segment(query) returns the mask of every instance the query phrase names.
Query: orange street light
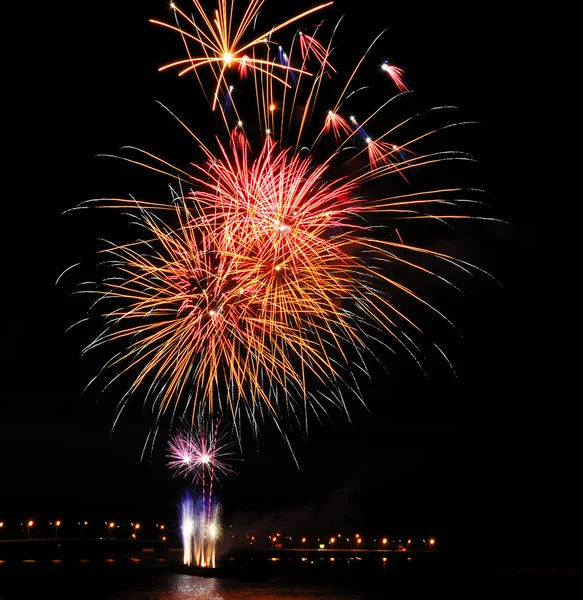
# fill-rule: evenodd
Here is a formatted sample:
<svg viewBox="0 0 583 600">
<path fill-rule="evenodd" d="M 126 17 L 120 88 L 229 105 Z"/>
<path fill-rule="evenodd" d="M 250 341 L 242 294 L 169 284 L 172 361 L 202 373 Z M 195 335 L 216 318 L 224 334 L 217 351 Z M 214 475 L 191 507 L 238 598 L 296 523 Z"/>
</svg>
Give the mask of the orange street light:
<svg viewBox="0 0 583 600">
<path fill-rule="evenodd" d="M 62 521 L 59 520 L 55 521 L 55 540 L 58 536 L 58 528 L 61 524 L 61 522 Z"/>
<path fill-rule="evenodd" d="M 110 540 L 111 538 L 111 533 L 114 527 L 115 527 L 115 523 L 114 522 L 110 522 L 108 525 L 108 536 Z"/>
<path fill-rule="evenodd" d="M 435 540 L 432 538 L 430 538 L 429 541 L 429 548 L 431 549 L 435 544 Z"/>
<path fill-rule="evenodd" d="M 303 550 L 304 544 L 306 542 L 306 538 L 304 536 L 301 540 L 301 547 Z"/>
<path fill-rule="evenodd" d="M 27 523 L 27 539 L 29 539 L 30 535 L 30 528 L 34 526 L 34 522 L 33 520 L 29 520 Z"/>
<path fill-rule="evenodd" d="M 388 543 L 388 539 L 387 538 L 383 538 L 382 540 L 382 544 L 385 545 Z"/>
<path fill-rule="evenodd" d="M 357 541 L 358 544 L 361 544 L 362 542 L 362 538 L 358 538 Z"/>
</svg>

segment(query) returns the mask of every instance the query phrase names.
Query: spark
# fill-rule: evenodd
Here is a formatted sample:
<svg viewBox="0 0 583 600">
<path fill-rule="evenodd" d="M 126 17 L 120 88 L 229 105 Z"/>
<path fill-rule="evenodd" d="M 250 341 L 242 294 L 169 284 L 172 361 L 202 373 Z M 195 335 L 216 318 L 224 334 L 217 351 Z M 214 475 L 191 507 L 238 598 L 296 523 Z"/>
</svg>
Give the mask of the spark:
<svg viewBox="0 0 583 600">
<path fill-rule="evenodd" d="M 326 133 L 332 132 L 337 142 L 339 142 L 341 138 L 341 132 L 349 135 L 352 131 L 348 122 L 339 115 L 332 112 L 333 111 L 328 111 L 326 118 L 325 125 L 325 129 Z M 351 121 L 353 118 L 351 116 Z"/>
<path fill-rule="evenodd" d="M 404 71 L 396 66 L 391 65 L 386 61 L 381 67 L 382 70 L 386 72 L 392 81 L 393 81 L 400 92 L 405 92 L 410 91 L 406 85 L 403 80 Z"/>
<path fill-rule="evenodd" d="M 329 54 L 326 48 L 315 38 L 300 31 L 299 33 L 300 47 L 302 57 L 305 62 L 310 56 L 310 54 L 313 54 L 315 58 L 320 64 L 323 67 L 328 66 L 333 72 L 337 72 L 328 61 L 328 56 Z"/>
</svg>

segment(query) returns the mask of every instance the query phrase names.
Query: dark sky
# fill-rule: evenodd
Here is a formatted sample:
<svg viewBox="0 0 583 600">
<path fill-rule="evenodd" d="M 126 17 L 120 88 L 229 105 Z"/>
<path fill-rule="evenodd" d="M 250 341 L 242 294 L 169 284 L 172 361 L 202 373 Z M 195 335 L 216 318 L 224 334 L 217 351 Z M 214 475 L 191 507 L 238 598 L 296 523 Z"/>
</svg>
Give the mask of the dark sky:
<svg viewBox="0 0 583 600">
<path fill-rule="evenodd" d="M 378 12 L 368 0 L 356 7 L 340 1 L 333 14 L 349 13 L 351 20 L 343 44 L 364 44 L 388 26 L 382 52 L 403 68 L 426 104 L 452 103 L 461 107 L 463 116 L 482 122 L 467 134 L 481 165 L 471 174 L 489 193 L 490 213 L 507 223 L 488 226 L 460 224 L 453 236 L 434 241 L 488 270 L 499 282 L 480 276 L 463 282 L 465 297 L 445 301 L 464 337 L 442 334 L 458 378 L 445 369 L 431 367 L 429 380 L 396 360 L 390 377 L 375 381 L 368 398 L 370 414 L 353 402 L 353 425 L 338 413 L 330 424 L 312 426 L 308 440 L 293 438 L 301 468 L 297 470 L 280 440 L 268 430 L 258 450 L 250 443 L 238 474 L 223 484 L 224 504 L 232 520 L 268 520 L 277 514 L 298 520 L 349 520 L 355 526 L 469 526 L 488 521 L 567 520 L 575 518 L 579 425 L 580 292 L 576 288 L 574 196 L 561 191 L 564 179 L 550 174 L 561 151 L 553 127 L 561 113 L 545 93 L 545 82 L 532 61 L 537 43 L 529 23 L 513 21 L 493 7 L 485 14 L 443 3 L 428 13 L 404 2 Z M 99 232 L 91 217 L 62 217 L 61 212 L 91 197 L 140 193 L 149 189 L 133 168 L 95 157 L 100 153 L 115 153 L 125 144 L 146 148 L 172 158 L 192 151 L 188 142 L 155 101 L 160 100 L 181 114 L 201 110 L 201 129 L 206 128 L 205 108 L 194 81 L 156 72 L 177 40 L 148 23 L 148 17 L 167 17 L 165 2 L 120 1 L 48 7 L 20 20 L 22 38 L 10 63 L 4 126 L 11 132 L 4 201 L 4 301 L 2 404 L 0 415 L 0 513 L 24 517 L 64 510 L 69 514 L 98 513 L 152 516 L 171 513 L 180 487 L 163 468 L 163 448 L 159 446 L 151 462 L 139 462 L 150 415 L 139 410 L 110 436 L 115 400 L 80 397 L 94 366 L 79 358 L 84 335 L 64 336 L 65 329 L 79 318 L 82 304 L 69 298 L 70 287 L 53 285 L 64 268 L 93 253 Z"/>
</svg>

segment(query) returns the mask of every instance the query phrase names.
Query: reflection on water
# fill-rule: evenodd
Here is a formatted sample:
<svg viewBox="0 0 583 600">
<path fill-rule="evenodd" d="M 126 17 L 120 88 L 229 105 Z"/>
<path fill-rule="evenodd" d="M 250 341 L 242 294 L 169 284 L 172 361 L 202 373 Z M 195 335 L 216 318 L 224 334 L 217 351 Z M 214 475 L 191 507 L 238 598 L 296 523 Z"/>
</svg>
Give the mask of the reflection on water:
<svg viewBox="0 0 583 600">
<path fill-rule="evenodd" d="M 111 600 L 184 600 L 312 600 L 320 599 L 333 600 L 363 600 L 371 597 L 344 590 L 321 586 L 296 580 L 284 580 L 261 582 L 244 582 L 225 579 L 210 579 L 194 577 L 187 575 L 169 573 L 156 581 L 141 585 L 134 586 L 132 590 L 110 595 Z"/>
<path fill-rule="evenodd" d="M 85 600 L 368 600 L 387 597 L 386 578 L 382 584 L 383 593 L 379 593 L 378 579 L 359 576 L 337 579 L 332 573 L 319 578 L 296 576 L 278 576 L 258 581 L 204 578 L 174 572 L 167 564 L 152 560 L 146 565 L 144 561 L 122 560 L 44 560 L 36 561 L 26 559 L 0 563 L 0 600 L 8 600 L 12 598 L 43 600 L 51 598 Z"/>
<path fill-rule="evenodd" d="M 510 570 L 479 566 L 442 564 L 415 569 L 415 558 L 412 562 L 404 561 L 400 571 L 385 563 L 339 567 L 338 562 L 324 564 L 329 568 L 309 568 L 285 572 L 278 568 L 269 569 L 268 580 L 253 581 L 203 578 L 175 572 L 169 562 L 157 560 L 132 561 L 130 557 L 115 559 L 33 559 L 21 557 L 12 560 L 0 559 L 0 600 L 52 600 L 244 600 L 442 600 L 510 597 L 519 598 L 542 597 L 550 599 L 580 597 L 580 593 L 571 593 L 570 581 L 579 579 L 568 575 L 582 572 L 576 569 L 556 571 L 537 568 L 531 576 L 528 569 Z"/>
</svg>

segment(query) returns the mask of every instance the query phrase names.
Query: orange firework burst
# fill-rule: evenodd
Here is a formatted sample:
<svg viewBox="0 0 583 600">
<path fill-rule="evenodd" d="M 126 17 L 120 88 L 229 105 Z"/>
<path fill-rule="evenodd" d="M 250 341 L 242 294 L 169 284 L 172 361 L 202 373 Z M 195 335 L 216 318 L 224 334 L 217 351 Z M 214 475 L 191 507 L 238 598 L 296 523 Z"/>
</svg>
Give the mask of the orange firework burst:
<svg viewBox="0 0 583 600">
<path fill-rule="evenodd" d="M 417 359 L 418 351 L 411 334 L 422 332 L 398 302 L 411 300 L 438 312 L 415 291 L 396 277 L 400 268 L 441 278 L 427 261 L 446 262 L 467 271 L 473 267 L 450 256 L 405 242 L 390 222 L 421 219 L 444 221 L 461 218 L 468 198 L 459 187 L 379 195 L 377 182 L 397 180 L 401 186 L 409 184 L 404 174 L 444 160 L 472 160 L 462 152 L 426 151 L 426 140 L 457 123 L 440 124 L 420 133 L 414 124 L 428 116 L 444 113 L 449 106 L 395 120 L 388 109 L 409 93 L 403 85 L 397 94 L 379 77 L 380 90 L 366 118 L 358 120 L 348 109 L 359 108 L 359 73 L 375 42 L 356 63 L 339 96 L 323 105 L 325 74 L 335 73 L 330 64 L 331 38 L 326 44 L 307 36 L 284 54 L 280 63 L 255 58 L 254 50 L 265 34 L 246 44 L 240 41 L 263 2 L 251 2 L 235 34 L 231 34 L 231 14 L 222 0 L 211 23 L 195 0 L 207 32 L 173 4 L 174 11 L 194 27 L 195 35 L 169 25 L 204 48 L 205 58 L 180 61 L 186 71 L 210 64 L 217 78 L 212 109 L 232 63 L 257 74 L 249 79 L 260 140 L 250 137 L 237 109 L 234 123 L 219 103 L 227 135 L 213 150 L 179 120 L 201 149 L 206 160 L 185 170 L 142 150 L 140 159 L 125 159 L 173 179 L 171 203 L 118 199 L 101 202 L 101 206 L 132 211 L 147 234 L 141 240 L 107 248 L 116 276 L 106 279 L 96 291 L 102 306 L 111 301 L 112 307 L 101 312 L 108 326 L 88 348 L 116 341 L 126 348 L 107 365 L 121 372 L 138 371 L 120 406 L 142 388 L 160 416 L 167 412 L 227 414 L 237 426 L 245 413 L 254 427 L 267 415 L 277 422 L 284 411 L 306 426 L 309 409 L 325 412 L 330 403 L 345 410 L 343 388 L 359 393 L 354 367 L 367 371 L 362 357 L 375 338 L 387 346 L 392 342 Z M 322 5 L 269 30 L 268 37 L 296 20 L 326 6 Z M 272 83 L 283 66 L 283 86 L 277 91 Z M 312 55 L 316 67 L 311 75 L 304 67 Z M 370 127 L 377 134 L 374 143 L 367 131 Z"/>
</svg>

